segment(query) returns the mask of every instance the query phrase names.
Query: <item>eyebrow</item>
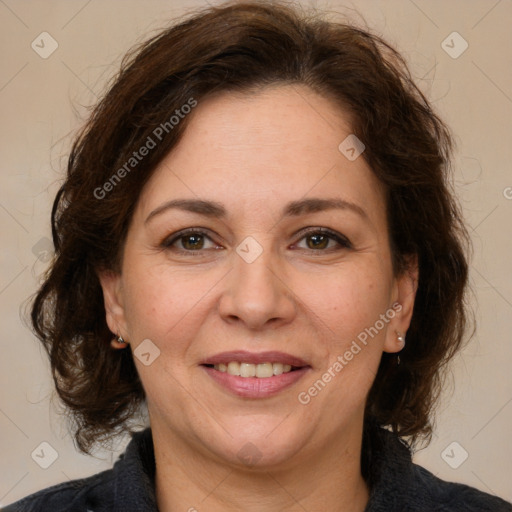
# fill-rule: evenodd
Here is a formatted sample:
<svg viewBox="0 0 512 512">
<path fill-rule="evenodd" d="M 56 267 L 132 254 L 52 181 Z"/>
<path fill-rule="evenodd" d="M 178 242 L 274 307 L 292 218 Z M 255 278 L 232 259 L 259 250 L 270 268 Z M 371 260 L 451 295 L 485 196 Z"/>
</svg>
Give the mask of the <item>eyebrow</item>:
<svg viewBox="0 0 512 512">
<path fill-rule="evenodd" d="M 366 220 L 369 220 L 368 215 L 364 209 L 356 204 L 345 200 L 339 199 L 310 198 L 289 202 L 283 209 L 282 217 L 298 216 L 333 209 L 347 210 L 357 214 Z M 176 199 L 165 202 L 155 209 L 149 214 L 144 223 L 146 224 L 153 218 L 171 209 L 179 209 L 213 218 L 226 218 L 227 212 L 223 205 L 217 202 L 197 199 Z"/>
</svg>

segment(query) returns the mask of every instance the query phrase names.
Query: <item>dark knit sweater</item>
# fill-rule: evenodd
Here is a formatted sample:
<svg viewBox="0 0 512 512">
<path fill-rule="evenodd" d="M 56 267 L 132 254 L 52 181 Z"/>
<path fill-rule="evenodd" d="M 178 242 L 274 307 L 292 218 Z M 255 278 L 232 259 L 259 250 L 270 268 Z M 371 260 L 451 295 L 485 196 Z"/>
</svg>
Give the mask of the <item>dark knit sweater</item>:
<svg viewBox="0 0 512 512">
<path fill-rule="evenodd" d="M 363 467 L 370 490 L 370 497 L 365 512 L 512 512 L 512 505 L 499 498 L 465 485 L 442 481 L 423 468 L 412 462 L 410 450 L 400 439 L 387 430 L 381 429 L 362 447 L 366 457 Z M 155 473 L 155 463 L 151 431 L 147 429 L 134 435 L 125 452 L 111 469 L 86 478 L 60 484 L 40 491 L 4 508 L 4 512 L 157 512 L 154 481 Z"/>
</svg>

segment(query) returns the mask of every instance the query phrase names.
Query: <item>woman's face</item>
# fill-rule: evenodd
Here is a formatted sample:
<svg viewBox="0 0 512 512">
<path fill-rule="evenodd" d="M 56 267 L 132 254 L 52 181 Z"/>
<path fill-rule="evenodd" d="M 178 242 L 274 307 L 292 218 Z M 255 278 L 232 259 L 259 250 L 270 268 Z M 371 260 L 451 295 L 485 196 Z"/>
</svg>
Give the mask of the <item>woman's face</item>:
<svg viewBox="0 0 512 512">
<path fill-rule="evenodd" d="M 280 85 L 249 96 L 226 94 L 200 101 L 182 140 L 160 165 L 141 194 L 128 233 L 120 275 L 102 274 L 109 327 L 129 341 L 146 394 L 151 424 L 157 435 L 216 461 L 236 465 L 285 466 L 332 449 L 334 441 L 360 435 L 366 397 L 375 377 L 382 351 L 395 352 L 403 348 L 396 334 L 408 329 L 414 298 L 414 278 L 393 275 L 383 189 L 361 155 L 358 159 L 349 138 L 343 153 L 338 147 L 351 133 L 348 116 L 327 100 L 304 87 Z"/>
</svg>

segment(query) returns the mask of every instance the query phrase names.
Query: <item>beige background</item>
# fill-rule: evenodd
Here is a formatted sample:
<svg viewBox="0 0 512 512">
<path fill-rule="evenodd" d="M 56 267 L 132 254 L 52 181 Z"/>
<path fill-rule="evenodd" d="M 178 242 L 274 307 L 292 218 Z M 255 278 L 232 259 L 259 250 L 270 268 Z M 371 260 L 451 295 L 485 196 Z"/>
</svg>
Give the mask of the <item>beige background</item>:
<svg viewBox="0 0 512 512">
<path fill-rule="evenodd" d="M 80 117 L 88 114 L 85 106 L 93 103 L 117 68 L 124 51 L 191 7 L 205 5 L 200 1 L 32 1 L 0 0 L 0 48 L 2 63 L 0 74 L 1 144 L 0 177 L 0 316 L 2 325 L 0 370 L 0 506 L 51 484 L 95 473 L 111 466 L 114 455 L 98 452 L 96 459 L 77 454 L 61 417 L 49 406 L 52 387 L 45 355 L 20 318 L 21 306 L 35 290 L 38 278 L 45 267 L 44 250 L 51 250 L 49 222 L 51 203 L 61 178 L 72 132 L 80 126 Z M 512 174 L 510 169 L 512 121 L 512 4 L 509 0 L 368 1 L 316 3 L 355 19 L 362 14 L 370 26 L 404 52 L 419 83 L 457 135 L 456 185 L 476 248 L 470 277 L 478 300 L 476 336 L 454 365 L 453 389 L 448 389 L 439 411 L 436 435 L 429 447 L 417 454 L 416 460 L 443 479 L 460 481 L 512 500 L 512 444 L 510 440 L 512 421 L 511 339 L 512 281 L 510 270 L 512 251 Z M 46 471 L 36 464 L 30 454 L 45 440 L 59 453 L 55 462 Z M 467 50 L 455 60 L 444 51 L 440 43 L 455 30 L 470 44 Z M 31 43 L 44 30 L 58 42 L 58 49 L 45 60 L 31 48 Z M 470 456 L 455 470 L 440 455 L 453 442 L 459 443 L 447 460 L 458 462 L 465 449 Z"/>
</svg>

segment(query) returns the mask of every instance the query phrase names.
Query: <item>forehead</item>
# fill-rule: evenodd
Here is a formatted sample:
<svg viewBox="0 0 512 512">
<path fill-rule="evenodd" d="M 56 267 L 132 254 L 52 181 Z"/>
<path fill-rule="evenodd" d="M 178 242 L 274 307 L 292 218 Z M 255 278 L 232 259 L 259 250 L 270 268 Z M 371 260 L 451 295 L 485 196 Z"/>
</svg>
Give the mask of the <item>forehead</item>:
<svg viewBox="0 0 512 512">
<path fill-rule="evenodd" d="M 266 88 L 256 93 L 246 94 L 225 92 L 202 100 L 190 115 L 185 133 L 180 142 L 159 165 L 143 191 L 140 200 L 140 209 L 146 213 L 160 203 L 176 197 L 197 197 L 216 200 L 225 203 L 228 210 L 246 209 L 252 205 L 259 208 L 272 209 L 279 204 L 299 199 L 308 195 L 342 199 L 362 204 L 368 210 L 374 210 L 373 216 L 381 216 L 385 207 L 382 186 L 361 156 L 352 162 L 339 150 L 339 144 L 351 135 L 350 118 L 340 107 L 304 86 L 281 85 Z"/>
</svg>

